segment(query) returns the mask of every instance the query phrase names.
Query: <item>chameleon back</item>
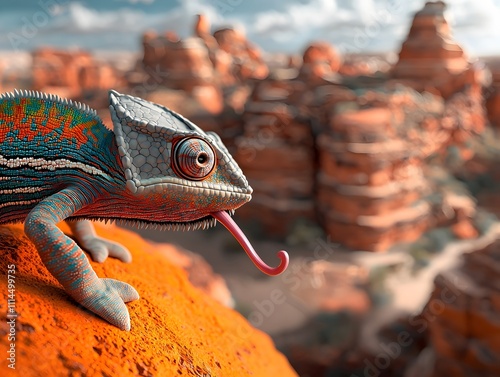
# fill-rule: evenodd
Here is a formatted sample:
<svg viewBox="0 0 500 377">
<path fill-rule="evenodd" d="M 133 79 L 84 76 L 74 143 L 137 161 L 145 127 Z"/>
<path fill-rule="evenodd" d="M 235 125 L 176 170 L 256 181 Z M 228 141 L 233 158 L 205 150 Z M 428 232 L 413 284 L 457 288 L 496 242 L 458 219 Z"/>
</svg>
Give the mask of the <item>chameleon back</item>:
<svg viewBox="0 0 500 377">
<path fill-rule="evenodd" d="M 93 187 L 124 180 L 119 161 L 113 133 L 106 128 L 95 112 L 86 106 L 53 96 L 30 91 L 4 94 L 0 99 L 0 223 L 22 221 L 31 208 L 44 198 L 74 183 L 83 182 L 88 183 L 90 192 Z"/>
</svg>

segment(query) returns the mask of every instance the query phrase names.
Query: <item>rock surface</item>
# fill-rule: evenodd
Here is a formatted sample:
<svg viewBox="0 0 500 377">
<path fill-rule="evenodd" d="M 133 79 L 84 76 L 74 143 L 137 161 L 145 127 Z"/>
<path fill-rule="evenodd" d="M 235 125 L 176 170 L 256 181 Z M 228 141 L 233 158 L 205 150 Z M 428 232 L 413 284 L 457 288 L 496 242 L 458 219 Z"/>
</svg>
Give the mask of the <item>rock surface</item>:
<svg viewBox="0 0 500 377">
<path fill-rule="evenodd" d="M 111 88 L 120 86 L 121 80 L 117 72 L 111 65 L 97 61 L 89 52 L 80 50 L 76 51 L 67 51 L 50 48 L 41 48 L 32 52 L 33 61 L 32 78 L 32 89 L 62 95 L 63 97 L 80 98 L 85 91 L 100 90 L 107 90 Z"/>
<path fill-rule="evenodd" d="M 98 276 L 115 278 L 132 284 L 141 295 L 141 299 L 127 305 L 131 316 L 132 328 L 130 332 L 121 331 L 77 305 L 62 289 L 57 282 L 46 270 L 33 246 L 25 236 L 20 225 L 0 227 L 0 260 L 2 275 L 0 286 L 3 297 L 0 303 L 1 350 L 8 350 L 7 299 L 7 266 L 15 263 L 15 308 L 18 315 L 16 322 L 16 371 L 7 368 L 7 360 L 3 356 L 0 366 L 5 376 L 175 376 L 179 375 L 194 376 L 297 376 L 284 357 L 276 351 L 268 336 L 255 329 L 239 314 L 219 304 L 189 283 L 185 272 L 165 258 L 164 253 L 155 249 L 137 235 L 119 228 L 98 226 L 99 235 L 127 244 L 135 260 L 129 265 L 110 258 L 103 264 L 91 262 Z"/>
<path fill-rule="evenodd" d="M 354 91 L 354 86 L 360 81 L 353 81 L 348 86 L 325 86 L 318 90 L 319 122 L 328 123 L 317 136 L 317 149 L 319 163 L 317 179 L 317 206 L 324 228 L 331 238 L 351 248 L 371 251 L 386 250 L 392 245 L 399 242 L 410 242 L 417 239 L 428 229 L 447 222 L 451 225 L 459 220 L 461 202 L 455 200 L 449 217 L 445 219 L 435 213 L 437 208 L 446 207 L 451 194 L 435 195 L 441 191 L 446 192 L 442 178 L 433 176 L 427 166 L 429 157 L 446 153 L 449 146 L 459 145 L 483 123 L 469 120 L 473 112 L 468 112 L 466 104 L 469 100 L 479 116 L 482 112 L 480 104 L 459 93 L 448 101 L 428 93 L 423 95 L 409 88 L 384 84 Z M 464 235 L 471 213 L 460 218 L 465 222 L 457 232 Z M 466 159 L 467 154 L 462 154 L 457 159 Z"/>
<path fill-rule="evenodd" d="M 303 62 L 300 73 L 304 78 L 304 80 L 308 80 L 327 79 L 331 77 L 340 70 L 342 63 L 341 57 L 334 47 L 330 44 L 325 42 L 314 42 L 305 49 L 303 56 Z"/>
<path fill-rule="evenodd" d="M 461 89 L 468 84 L 474 84 L 479 78 L 476 74 L 477 67 L 472 65 L 461 46 L 456 43 L 452 36 L 450 27 L 445 17 L 446 4 L 442 1 L 427 2 L 423 8 L 415 14 L 412 25 L 406 40 L 403 44 L 399 56 L 399 60 L 392 71 L 394 78 L 406 80 L 409 85 L 421 90 L 428 90 L 439 94 L 446 98 Z"/>
<path fill-rule="evenodd" d="M 496 59 L 488 64 L 492 74 L 492 82 L 486 97 L 486 106 L 489 120 L 494 127 L 500 128 L 500 60 Z"/>
<path fill-rule="evenodd" d="M 174 89 L 181 89 L 200 99 L 212 113 L 220 113 L 222 109 L 222 95 L 221 88 L 239 84 L 248 80 L 265 78 L 269 71 L 262 57 L 259 49 L 250 43 L 242 32 L 231 28 L 220 29 L 211 34 L 209 20 L 203 15 L 198 15 L 194 28 L 192 37 L 181 39 L 174 33 L 168 32 L 161 34 L 150 31 L 143 34 L 143 57 L 137 68 L 135 79 L 130 84 L 155 89 L 161 85 Z M 146 81 L 147 85 L 142 84 Z"/>
<path fill-rule="evenodd" d="M 422 315 L 428 321 L 430 334 L 430 343 L 435 356 L 435 363 L 431 377 L 439 376 L 462 377 L 496 376 L 500 375 L 500 342 L 499 338 L 500 326 L 498 319 L 500 311 L 500 297 L 499 293 L 500 283 L 500 241 L 496 242 L 481 250 L 465 255 L 463 267 L 457 270 L 438 276 L 435 281 L 435 289 Z"/>
<path fill-rule="evenodd" d="M 240 215 L 259 219 L 268 234 L 285 235 L 291 231 L 294 221 L 300 218 L 313 220 L 315 216 L 314 189 L 315 173 L 316 169 L 314 155 L 314 136 L 309 122 L 301 113 L 297 105 L 305 88 L 304 83 L 298 80 L 275 80 L 271 78 L 257 83 L 245 107 L 242 117 L 243 134 L 237 139 L 235 158 L 245 174 L 254 190 L 252 202 L 252 206 L 244 206 L 239 211 Z"/>
</svg>

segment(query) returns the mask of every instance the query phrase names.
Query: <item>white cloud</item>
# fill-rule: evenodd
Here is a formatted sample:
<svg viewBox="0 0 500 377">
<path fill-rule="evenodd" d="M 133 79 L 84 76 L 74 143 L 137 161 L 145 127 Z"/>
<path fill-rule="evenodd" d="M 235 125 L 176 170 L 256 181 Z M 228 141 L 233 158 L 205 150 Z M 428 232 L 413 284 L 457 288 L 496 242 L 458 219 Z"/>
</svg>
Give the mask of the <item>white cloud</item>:
<svg viewBox="0 0 500 377">
<path fill-rule="evenodd" d="M 41 43 L 59 45 L 80 44 L 84 47 L 113 48 L 113 43 L 120 48 L 138 49 L 140 35 L 145 29 L 173 30 L 182 36 L 191 35 L 196 13 L 204 13 L 215 27 L 232 25 L 245 29 L 250 40 L 267 50 L 274 51 L 299 52 L 312 40 L 326 40 L 348 51 L 395 51 L 406 36 L 413 13 L 422 7 L 426 0 L 256 0 L 249 2 L 242 0 L 173 0 L 159 2 L 152 0 L 115 0 L 116 9 L 100 9 L 97 2 L 72 2 L 62 5 L 57 14 L 51 17 L 49 25 L 44 26 L 26 49 Z M 449 18 L 458 41 L 474 54 L 500 54 L 500 0 L 448 0 Z M 7 34 L 12 31 L 20 33 L 19 21 L 23 15 L 19 13 L 6 14 L 3 10 L 0 14 L 0 48 L 8 45 Z"/>
</svg>

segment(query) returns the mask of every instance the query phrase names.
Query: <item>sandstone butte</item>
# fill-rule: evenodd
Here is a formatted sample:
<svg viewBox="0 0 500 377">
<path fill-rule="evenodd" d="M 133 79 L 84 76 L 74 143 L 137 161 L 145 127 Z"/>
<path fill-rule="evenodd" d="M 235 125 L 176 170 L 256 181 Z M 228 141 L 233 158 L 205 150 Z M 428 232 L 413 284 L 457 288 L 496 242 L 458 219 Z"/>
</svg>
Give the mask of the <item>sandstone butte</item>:
<svg viewBox="0 0 500 377">
<path fill-rule="evenodd" d="M 140 300 L 128 304 L 132 327 L 130 332 L 121 331 L 76 304 L 44 267 L 34 247 L 24 235 L 22 225 L 0 226 L 0 262 L 2 298 L 0 304 L 0 375 L 29 377 L 60 376 L 166 376 L 263 376 L 297 376 L 284 356 L 277 351 L 269 337 L 253 327 L 238 313 L 220 304 L 190 283 L 185 272 L 173 264 L 149 243 L 134 233 L 115 227 L 97 225 L 99 235 L 126 244 L 134 258 L 130 265 L 110 258 L 103 264 L 91 262 L 98 276 L 114 278 L 132 284 L 141 296 Z M 7 267 L 15 263 L 17 272 L 15 280 L 17 321 L 16 328 L 16 368 L 13 372 L 7 366 L 6 354 L 8 349 L 7 300 Z"/>
</svg>

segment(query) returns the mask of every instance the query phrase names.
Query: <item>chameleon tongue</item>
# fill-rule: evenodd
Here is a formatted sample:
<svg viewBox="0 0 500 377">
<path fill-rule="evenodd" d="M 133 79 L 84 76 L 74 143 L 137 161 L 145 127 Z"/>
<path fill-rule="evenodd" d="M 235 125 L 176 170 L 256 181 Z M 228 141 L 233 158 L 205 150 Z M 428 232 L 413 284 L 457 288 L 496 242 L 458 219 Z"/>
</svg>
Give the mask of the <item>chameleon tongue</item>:
<svg viewBox="0 0 500 377">
<path fill-rule="evenodd" d="M 288 267 L 289 257 L 286 251 L 282 250 L 277 253 L 277 254 L 281 261 L 280 265 L 277 267 L 270 267 L 262 261 L 251 245 L 247 238 L 238 226 L 229 215 L 226 211 L 219 211 L 210 214 L 215 218 L 223 225 L 225 226 L 238 241 L 254 264 L 255 264 L 258 269 L 267 274 L 273 276 L 281 274 Z"/>
</svg>

